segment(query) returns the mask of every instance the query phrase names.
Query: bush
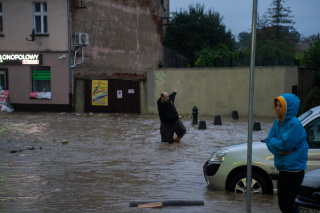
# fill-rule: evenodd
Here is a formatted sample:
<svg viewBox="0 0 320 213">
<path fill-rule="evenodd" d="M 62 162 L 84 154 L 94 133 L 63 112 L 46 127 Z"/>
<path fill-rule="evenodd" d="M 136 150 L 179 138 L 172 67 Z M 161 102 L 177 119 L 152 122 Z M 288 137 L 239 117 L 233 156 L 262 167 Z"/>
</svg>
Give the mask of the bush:
<svg viewBox="0 0 320 213">
<path fill-rule="evenodd" d="M 300 108 L 300 112 L 302 113 L 305 112 L 310 109 L 316 106 L 320 105 L 320 88 L 316 87 L 309 92 L 306 98 L 302 104 Z"/>
</svg>

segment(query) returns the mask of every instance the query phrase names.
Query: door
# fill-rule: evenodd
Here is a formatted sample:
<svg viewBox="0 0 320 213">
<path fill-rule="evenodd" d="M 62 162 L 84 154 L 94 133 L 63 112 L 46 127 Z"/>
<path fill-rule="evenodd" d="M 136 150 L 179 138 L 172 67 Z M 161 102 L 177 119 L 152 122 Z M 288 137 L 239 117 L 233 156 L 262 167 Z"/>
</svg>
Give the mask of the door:
<svg viewBox="0 0 320 213">
<path fill-rule="evenodd" d="M 106 100 L 100 105 L 96 105 L 93 101 L 96 97 L 93 95 L 99 86 L 95 86 L 96 83 L 100 81 L 96 80 L 87 80 L 85 84 L 86 101 L 85 102 L 85 112 L 93 112 L 116 113 L 140 113 L 140 100 L 139 81 L 123 80 L 111 79 L 109 80 L 101 80 L 101 84 L 107 85 L 107 92 L 104 91 L 103 98 Z"/>
</svg>

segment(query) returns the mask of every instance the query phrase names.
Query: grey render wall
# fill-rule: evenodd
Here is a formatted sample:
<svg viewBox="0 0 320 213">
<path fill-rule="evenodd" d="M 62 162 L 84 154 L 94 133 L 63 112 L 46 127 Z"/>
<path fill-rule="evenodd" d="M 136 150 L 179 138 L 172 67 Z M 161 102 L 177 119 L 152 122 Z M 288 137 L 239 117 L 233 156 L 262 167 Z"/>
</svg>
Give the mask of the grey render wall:
<svg viewBox="0 0 320 213">
<path fill-rule="evenodd" d="M 231 116 L 233 110 L 237 110 L 240 116 L 248 116 L 249 96 L 250 67 L 236 68 L 228 68 L 178 69 L 165 69 L 149 70 L 147 74 L 148 75 L 147 86 L 147 108 L 148 114 L 157 114 L 158 112 L 156 103 L 162 91 L 166 91 L 170 93 L 177 89 L 178 91 L 175 104 L 179 114 L 186 115 L 192 114 L 192 108 L 197 105 L 199 115 L 212 115 Z M 285 66 L 281 67 L 255 67 L 255 73 L 254 96 L 254 108 L 253 115 L 270 117 L 275 116 L 273 105 L 273 99 L 283 93 L 292 93 L 292 86 L 298 85 L 298 67 L 294 66 Z"/>
</svg>

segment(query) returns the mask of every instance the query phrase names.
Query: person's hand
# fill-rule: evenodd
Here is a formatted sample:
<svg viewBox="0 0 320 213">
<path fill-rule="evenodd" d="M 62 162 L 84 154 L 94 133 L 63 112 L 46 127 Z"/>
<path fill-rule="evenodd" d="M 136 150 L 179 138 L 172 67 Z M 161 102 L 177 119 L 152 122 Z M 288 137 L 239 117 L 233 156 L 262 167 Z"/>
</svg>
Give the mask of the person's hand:
<svg viewBox="0 0 320 213">
<path fill-rule="evenodd" d="M 280 151 L 278 152 L 282 155 L 287 155 L 291 154 L 294 150 L 293 149 L 288 152 L 284 152 Z"/>
<path fill-rule="evenodd" d="M 174 92 L 178 93 L 177 92 L 179 91 L 175 89 Z"/>
<path fill-rule="evenodd" d="M 184 116 L 179 116 L 180 121 Z"/>
</svg>

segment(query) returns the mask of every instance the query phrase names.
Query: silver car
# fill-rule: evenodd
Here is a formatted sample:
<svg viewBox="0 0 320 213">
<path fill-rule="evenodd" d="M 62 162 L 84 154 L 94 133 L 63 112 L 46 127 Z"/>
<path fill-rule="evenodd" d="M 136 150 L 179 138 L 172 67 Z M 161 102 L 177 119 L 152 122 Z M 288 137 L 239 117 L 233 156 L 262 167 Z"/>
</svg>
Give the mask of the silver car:
<svg viewBox="0 0 320 213">
<path fill-rule="evenodd" d="M 246 193 L 247 155 L 247 143 L 225 147 L 215 151 L 213 153 L 203 167 L 203 171 L 205 179 L 209 187 L 215 190 L 227 190 L 231 192 L 235 192 Z M 274 165 L 274 155 L 268 150 L 264 141 L 252 142 L 252 193 L 262 193 L 277 194 L 277 187 L 278 171 Z M 302 123 L 307 133 L 307 141 L 309 145 L 307 168 L 308 171 L 320 168 L 320 106 L 311 109 L 300 116 L 298 118 Z"/>
</svg>

